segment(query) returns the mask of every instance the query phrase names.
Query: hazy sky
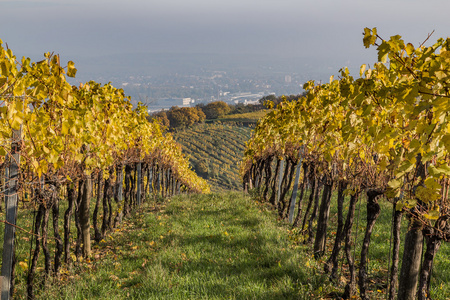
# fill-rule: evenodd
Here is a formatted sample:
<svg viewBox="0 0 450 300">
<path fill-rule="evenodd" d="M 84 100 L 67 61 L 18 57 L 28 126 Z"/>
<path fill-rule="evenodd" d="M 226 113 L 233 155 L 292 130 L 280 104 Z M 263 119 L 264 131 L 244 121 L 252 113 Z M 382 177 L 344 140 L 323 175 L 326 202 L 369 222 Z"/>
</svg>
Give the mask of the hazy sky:
<svg viewBox="0 0 450 300">
<path fill-rule="evenodd" d="M 81 60 L 85 57 L 96 57 L 111 54 L 156 53 L 260 53 L 283 57 L 299 57 L 308 59 L 332 61 L 338 65 L 372 63 L 376 59 L 374 50 L 366 50 L 362 44 L 363 27 L 377 27 L 379 34 L 386 38 L 398 33 L 416 46 L 426 38 L 427 34 L 435 30 L 432 40 L 450 35 L 450 1 L 446 0 L 239 0 L 62 0 L 0 0 L 0 37 L 16 54 L 37 57 L 48 51 L 59 52 L 64 60 Z"/>
</svg>

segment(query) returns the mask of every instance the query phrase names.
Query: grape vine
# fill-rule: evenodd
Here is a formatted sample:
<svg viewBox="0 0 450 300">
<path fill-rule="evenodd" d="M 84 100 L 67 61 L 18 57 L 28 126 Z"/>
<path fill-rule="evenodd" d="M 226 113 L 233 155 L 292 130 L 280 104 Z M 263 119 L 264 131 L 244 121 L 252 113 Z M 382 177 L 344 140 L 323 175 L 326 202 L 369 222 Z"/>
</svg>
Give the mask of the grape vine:
<svg viewBox="0 0 450 300">
<path fill-rule="evenodd" d="M 263 198 L 277 206 L 281 218 L 287 218 L 287 208 L 294 200 L 284 198 L 290 188 L 294 168 L 301 157 L 304 172 L 303 187 L 310 183 L 312 191 L 303 222 L 303 229 L 308 222 L 309 241 L 313 239 L 312 222 L 318 216 L 314 247 L 315 256 L 322 256 L 325 251 L 324 236 L 326 232 L 330 198 L 332 188 L 337 186 L 338 198 L 351 195 L 350 205 L 345 224 L 341 214 L 332 257 L 328 260 L 325 270 L 332 271 L 331 279 L 336 277 L 336 256 L 343 242 L 350 270 L 349 281 L 343 296 L 352 298 L 356 293 L 356 271 L 353 258 L 350 254 L 350 235 L 353 222 L 355 204 L 362 192 L 366 193 L 368 216 L 364 241 L 362 246 L 358 277 L 360 297 L 367 300 L 367 257 L 372 229 L 380 212 L 379 199 L 382 195 L 392 203 L 395 222 L 400 222 L 402 214 L 408 214 L 410 225 L 405 240 L 403 263 L 398 285 L 398 299 L 412 299 L 418 293 L 419 299 L 426 299 L 430 289 L 429 284 L 432 262 L 442 240 L 449 241 L 450 233 L 448 191 L 450 174 L 449 159 L 450 141 L 449 94 L 450 74 L 450 39 L 439 39 L 431 46 L 420 45 L 416 48 L 410 43 L 405 43 L 398 34 L 385 41 L 377 33 L 377 29 L 365 28 L 363 42 L 366 48 L 377 46 L 378 60 L 371 69 L 365 65 L 361 66 L 359 78 L 354 78 L 346 68 L 340 70 L 339 79 L 331 77 L 328 84 L 316 84 L 313 80 L 305 84 L 306 95 L 295 101 L 284 101 L 259 122 L 247 147 L 242 165 L 244 188 L 255 187 L 262 193 Z M 393 263 L 390 280 L 389 298 L 394 300 L 397 281 L 399 229 L 394 231 Z M 300 195 L 297 218 L 294 223 L 298 227 L 303 203 Z M 422 246 L 424 238 L 426 243 L 425 258 L 420 269 Z M 319 191 L 323 187 L 322 199 L 319 204 Z M 284 166 L 284 174 L 277 175 Z M 275 172 L 271 171 L 275 161 Z M 313 206 L 311 216 L 306 219 Z"/>
<path fill-rule="evenodd" d="M 147 108 L 140 103 L 134 108 L 122 90 L 114 87 L 109 83 L 104 85 L 91 81 L 76 87 L 67 83 L 66 76 L 74 77 L 77 71 L 73 62 L 69 61 L 66 67 L 62 67 L 59 56 L 48 52 L 42 61 L 32 62 L 28 57 L 18 61 L 11 50 L 5 47 L 0 39 L 0 152 L 2 173 L 10 169 L 14 154 L 20 154 L 18 189 L 17 193 L 23 202 L 28 201 L 28 207 L 37 211 L 32 232 L 36 238 L 32 245 L 27 281 L 28 298 L 34 298 L 38 269 L 39 255 L 42 249 L 44 256 L 44 278 L 61 275 L 61 260 L 63 256 L 66 264 L 72 263 L 71 256 L 89 258 L 91 254 L 90 221 L 94 223 L 95 241 L 99 242 L 109 230 L 118 225 L 123 218 L 149 194 L 166 197 L 182 192 L 209 192 L 209 186 L 190 169 L 188 161 L 170 134 L 165 133 L 158 123 L 148 121 Z M 59 205 L 63 199 L 67 200 L 67 209 L 64 213 L 63 238 L 58 229 Z M 53 233 L 56 243 L 52 252 L 48 244 L 48 228 L 50 214 L 53 221 Z M 71 224 L 74 215 L 77 235 L 75 244 L 71 243 Z M 98 226 L 100 207 L 100 199 L 102 199 L 103 217 L 101 230 Z M 94 215 L 90 214 L 90 199 L 96 197 Z M 11 290 L 13 290 L 13 278 L 11 278 Z M 3 182 L 8 185 L 8 177 Z"/>
</svg>

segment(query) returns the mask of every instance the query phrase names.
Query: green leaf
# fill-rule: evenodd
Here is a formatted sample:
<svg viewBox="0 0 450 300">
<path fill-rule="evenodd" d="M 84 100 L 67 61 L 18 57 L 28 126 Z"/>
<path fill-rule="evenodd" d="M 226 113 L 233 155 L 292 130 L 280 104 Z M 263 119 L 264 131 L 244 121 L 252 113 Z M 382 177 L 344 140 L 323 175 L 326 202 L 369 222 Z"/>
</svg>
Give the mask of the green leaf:
<svg viewBox="0 0 450 300">
<path fill-rule="evenodd" d="M 413 199 L 408 199 L 405 204 L 406 207 L 410 209 L 416 206 L 417 204 L 417 200 Z"/>
<path fill-rule="evenodd" d="M 386 42 L 384 42 L 377 48 L 378 52 L 378 61 L 383 62 L 381 63 L 385 63 L 387 62 L 387 58 L 389 53 L 391 49 L 389 44 Z"/>
<path fill-rule="evenodd" d="M 413 45 L 410 43 L 409 42 L 406 46 L 406 49 L 405 49 L 408 56 L 410 56 L 414 53 L 415 49 Z"/>
<path fill-rule="evenodd" d="M 7 66 L 6 61 L 2 61 L 1 60 L 0 65 L 1 74 L 6 77 L 6 76 L 10 75 L 9 74 Z"/>
<path fill-rule="evenodd" d="M 403 182 L 403 179 L 401 178 L 397 179 L 393 179 L 388 182 L 388 186 L 392 189 L 396 189 L 400 188 Z"/>
<path fill-rule="evenodd" d="M 369 48 L 370 46 L 375 44 L 377 37 L 377 31 L 376 27 L 371 30 L 372 29 L 366 28 L 364 30 L 364 34 L 363 43 L 365 47 L 365 48 Z"/>
<path fill-rule="evenodd" d="M 77 70 L 74 65 L 75 65 L 73 61 L 69 61 L 67 67 L 67 76 L 71 77 L 75 77 Z"/>
<path fill-rule="evenodd" d="M 430 189 L 435 190 L 439 190 L 441 189 L 441 185 L 439 184 L 438 179 L 432 177 L 428 177 L 424 182 L 425 186 Z M 430 166 L 431 168 L 431 165 Z"/>
<path fill-rule="evenodd" d="M 443 164 L 445 165 L 440 165 L 440 166 L 436 168 L 436 172 L 442 175 L 442 174 L 445 175 L 450 176 L 450 166 Z"/>
<path fill-rule="evenodd" d="M 424 214 L 424 217 L 430 220 L 437 220 L 439 217 L 440 216 L 439 209 L 435 209 L 437 210 L 430 210 L 428 214 Z"/>
<path fill-rule="evenodd" d="M 441 142 L 449 153 L 450 151 L 450 134 L 446 134 L 441 138 Z"/>
</svg>

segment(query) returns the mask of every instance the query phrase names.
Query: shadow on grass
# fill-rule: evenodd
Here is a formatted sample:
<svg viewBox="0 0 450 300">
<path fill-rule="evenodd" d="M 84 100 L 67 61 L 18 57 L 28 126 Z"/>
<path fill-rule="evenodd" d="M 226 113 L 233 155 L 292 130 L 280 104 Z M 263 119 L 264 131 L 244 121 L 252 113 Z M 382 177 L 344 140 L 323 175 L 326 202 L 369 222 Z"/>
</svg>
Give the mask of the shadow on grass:
<svg viewBox="0 0 450 300">
<path fill-rule="evenodd" d="M 121 288 L 130 294 L 129 299 L 311 299 L 311 292 L 326 284 L 327 279 L 322 276 L 313 276 L 311 268 L 304 265 L 310 259 L 302 255 L 301 251 L 290 247 L 286 231 L 282 230 L 276 225 L 274 216 L 261 213 L 260 208 L 249 203 L 247 199 L 242 199 L 241 194 L 235 193 L 221 198 L 211 195 L 197 196 L 194 201 L 185 199 L 175 200 L 156 216 L 144 213 L 138 227 L 146 230 L 140 236 L 138 232 L 131 231 L 116 240 L 117 245 L 129 244 L 129 249 L 139 244 L 139 251 L 125 251 L 120 257 L 123 267 L 122 272 L 138 271 L 139 277 L 122 278 Z M 149 243 L 155 245 L 148 248 Z"/>
<path fill-rule="evenodd" d="M 265 221 L 257 217 L 249 217 L 248 212 L 231 208 L 195 211 L 190 214 L 189 218 L 205 221 L 220 218 L 224 231 L 229 227 L 230 233 L 217 232 L 217 228 L 212 232 L 200 231 L 178 234 L 173 233 L 168 236 L 168 240 L 175 241 L 177 247 L 183 251 L 189 251 L 200 254 L 190 256 L 188 254 L 183 260 L 167 257 L 161 261 L 162 266 L 177 276 L 183 278 L 197 277 L 200 281 L 194 287 L 189 283 L 184 283 L 177 288 L 184 290 L 197 291 L 204 296 L 213 297 L 220 299 L 306 299 L 305 286 L 312 282 L 308 279 L 308 274 L 301 264 L 302 259 L 292 250 L 286 250 L 287 244 L 281 246 L 278 233 L 273 232 L 269 234 L 263 230 Z M 189 226 L 189 221 L 180 219 L 177 221 Z M 238 232 L 241 227 L 243 232 Z"/>
</svg>

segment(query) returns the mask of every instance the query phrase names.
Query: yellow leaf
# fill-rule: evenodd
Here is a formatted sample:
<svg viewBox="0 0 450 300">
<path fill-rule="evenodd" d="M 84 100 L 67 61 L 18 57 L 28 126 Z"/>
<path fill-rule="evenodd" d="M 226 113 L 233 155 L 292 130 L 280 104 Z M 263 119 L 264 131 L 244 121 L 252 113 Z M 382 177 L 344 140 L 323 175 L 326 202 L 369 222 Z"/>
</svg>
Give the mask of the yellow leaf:
<svg viewBox="0 0 450 300">
<path fill-rule="evenodd" d="M 110 275 L 109 278 L 113 280 L 114 281 L 116 281 L 120 279 L 115 275 Z"/>
<path fill-rule="evenodd" d="M 26 262 L 22 261 L 20 263 L 19 261 L 19 266 L 20 266 L 22 270 L 27 270 L 28 268 L 28 264 Z"/>
<path fill-rule="evenodd" d="M 39 163 L 34 159 L 33 158 L 31 162 L 33 166 L 36 170 L 37 170 L 39 166 Z"/>
<path fill-rule="evenodd" d="M 43 146 L 42 149 L 44 153 L 49 154 L 50 152 L 50 150 L 45 146 Z"/>
<path fill-rule="evenodd" d="M 425 218 L 429 219 L 430 220 L 437 220 L 439 217 L 440 216 L 439 207 L 438 207 L 434 210 L 430 210 L 428 214 L 424 214 Z"/>
</svg>

